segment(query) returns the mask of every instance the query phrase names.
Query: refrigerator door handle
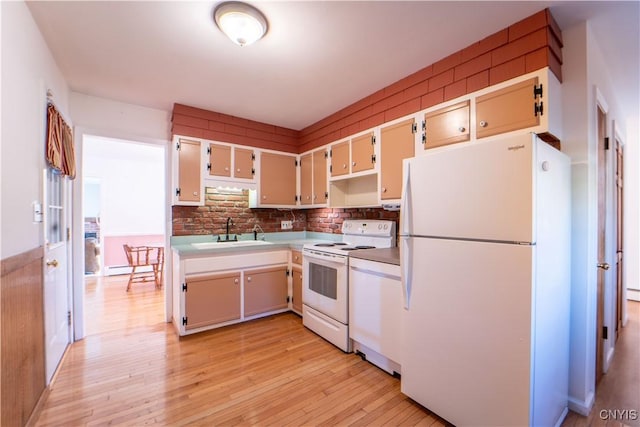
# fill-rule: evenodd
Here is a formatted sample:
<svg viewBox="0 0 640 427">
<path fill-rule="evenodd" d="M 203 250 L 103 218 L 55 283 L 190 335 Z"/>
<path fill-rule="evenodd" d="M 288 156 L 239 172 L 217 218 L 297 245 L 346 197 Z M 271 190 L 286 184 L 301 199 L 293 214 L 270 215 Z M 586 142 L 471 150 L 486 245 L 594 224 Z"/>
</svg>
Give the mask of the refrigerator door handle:
<svg viewBox="0 0 640 427">
<path fill-rule="evenodd" d="M 403 176 L 403 181 L 401 198 L 400 219 L 400 235 L 408 236 L 410 233 L 411 213 L 410 190 L 410 167 L 411 163 L 407 160 L 404 161 Z"/>
<path fill-rule="evenodd" d="M 411 293 L 412 283 L 411 248 L 411 238 L 406 236 L 400 236 L 401 246 L 400 250 L 401 256 L 401 276 L 403 296 L 403 305 L 405 310 L 409 310 Z"/>
</svg>

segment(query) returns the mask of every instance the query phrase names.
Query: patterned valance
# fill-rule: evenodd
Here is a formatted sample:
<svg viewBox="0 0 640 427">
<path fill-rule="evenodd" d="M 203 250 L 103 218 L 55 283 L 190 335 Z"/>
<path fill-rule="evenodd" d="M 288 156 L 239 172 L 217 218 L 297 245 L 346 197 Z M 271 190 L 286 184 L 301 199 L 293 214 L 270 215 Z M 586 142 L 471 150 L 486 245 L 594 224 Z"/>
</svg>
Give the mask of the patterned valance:
<svg viewBox="0 0 640 427">
<path fill-rule="evenodd" d="M 76 175 L 75 155 L 72 129 L 64 120 L 62 116 L 57 110 L 54 105 L 50 103 L 47 109 L 47 126 L 46 149 L 46 159 L 50 166 L 59 171 L 64 175 L 68 175 L 70 179 L 74 179 Z"/>
</svg>

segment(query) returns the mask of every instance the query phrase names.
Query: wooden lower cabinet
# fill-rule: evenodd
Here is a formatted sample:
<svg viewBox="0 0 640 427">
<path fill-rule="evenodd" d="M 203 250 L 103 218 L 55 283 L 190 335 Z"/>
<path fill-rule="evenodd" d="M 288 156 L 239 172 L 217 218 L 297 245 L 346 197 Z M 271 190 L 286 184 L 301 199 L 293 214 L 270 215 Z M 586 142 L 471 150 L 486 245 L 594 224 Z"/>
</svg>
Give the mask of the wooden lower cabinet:
<svg viewBox="0 0 640 427">
<path fill-rule="evenodd" d="M 288 291 L 287 268 L 286 266 L 277 267 L 251 270 L 244 271 L 244 315 L 245 317 L 272 311 L 286 309 L 288 308 Z"/>
<path fill-rule="evenodd" d="M 185 318 L 182 322 L 186 321 L 185 330 L 193 329 L 233 320 L 240 319 L 241 313 L 240 272 L 232 272 L 230 273 L 214 274 L 190 278 L 186 278 L 187 293 L 185 291 Z"/>
<path fill-rule="evenodd" d="M 297 265 L 292 265 L 292 309 L 299 314 L 302 314 L 302 296 L 303 276 L 303 272 L 302 267 Z"/>
</svg>

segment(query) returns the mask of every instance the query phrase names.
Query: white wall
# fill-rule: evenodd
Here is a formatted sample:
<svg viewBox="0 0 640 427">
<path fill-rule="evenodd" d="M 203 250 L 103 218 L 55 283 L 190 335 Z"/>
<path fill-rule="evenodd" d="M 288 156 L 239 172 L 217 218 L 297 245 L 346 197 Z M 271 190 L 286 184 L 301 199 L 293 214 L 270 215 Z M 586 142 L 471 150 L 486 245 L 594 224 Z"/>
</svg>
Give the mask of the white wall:
<svg viewBox="0 0 640 427">
<path fill-rule="evenodd" d="M 615 121 L 626 145 L 625 172 L 638 169 L 640 163 L 637 158 L 638 134 L 627 132 L 630 120 L 626 112 L 621 111 L 613 95 L 612 82 L 609 77 L 606 64 L 588 23 L 584 22 L 563 30 L 563 95 L 564 137 L 562 143 L 563 148 L 572 158 L 572 291 L 571 320 L 570 392 L 570 409 L 586 415 L 593 404 L 595 396 L 595 364 L 597 289 L 597 200 L 597 107 L 599 102 L 607 114 L 607 134 L 613 141 L 612 121 Z M 626 199 L 625 216 L 626 266 L 625 276 L 628 281 L 638 277 L 638 264 L 637 235 L 639 217 L 637 213 L 638 187 L 636 171 L 636 182 L 628 182 L 633 178 L 627 175 L 625 185 L 635 188 Z M 605 313 L 604 324 L 609 327 L 612 336 L 615 329 L 615 272 L 613 268 L 606 273 L 604 305 Z M 608 154 L 608 198 L 611 207 L 613 200 L 611 192 L 613 188 L 613 154 L 610 150 Z M 615 240 L 606 242 L 607 247 L 606 262 L 615 267 Z M 614 340 L 610 339 L 605 344 L 604 353 L 606 370 L 614 351 Z M 606 219 L 609 236 L 615 236 L 613 216 Z"/>
<path fill-rule="evenodd" d="M 162 146 L 136 143 L 99 137 L 84 136 L 83 163 L 85 175 L 100 179 L 101 183 L 101 236 L 127 235 L 165 234 L 165 225 L 164 150 Z"/>
<path fill-rule="evenodd" d="M 24 2 L 10 2 L 2 1 L 0 5 L 2 9 L 1 25 L 2 85 L 1 175 L 2 213 L 0 258 L 6 258 L 43 245 L 42 224 L 33 222 L 33 201 L 42 201 L 42 171 L 45 167 L 44 148 L 46 121 L 46 91 L 51 88 L 57 107 L 65 117 L 69 118 L 67 85 L 35 23 Z"/>
</svg>

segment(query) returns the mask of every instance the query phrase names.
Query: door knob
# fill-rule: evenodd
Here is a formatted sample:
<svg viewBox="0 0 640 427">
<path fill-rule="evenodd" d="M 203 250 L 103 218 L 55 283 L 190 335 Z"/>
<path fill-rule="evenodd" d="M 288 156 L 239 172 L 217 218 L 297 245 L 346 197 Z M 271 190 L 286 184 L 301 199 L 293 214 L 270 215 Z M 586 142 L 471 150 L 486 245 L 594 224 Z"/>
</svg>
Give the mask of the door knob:
<svg viewBox="0 0 640 427">
<path fill-rule="evenodd" d="M 597 264 L 597 267 L 602 269 L 605 270 L 609 270 L 610 266 L 608 263 L 604 262 Z"/>
<path fill-rule="evenodd" d="M 51 261 L 47 261 L 46 264 L 48 266 L 57 267 L 59 264 L 59 262 L 55 259 Z"/>
</svg>

